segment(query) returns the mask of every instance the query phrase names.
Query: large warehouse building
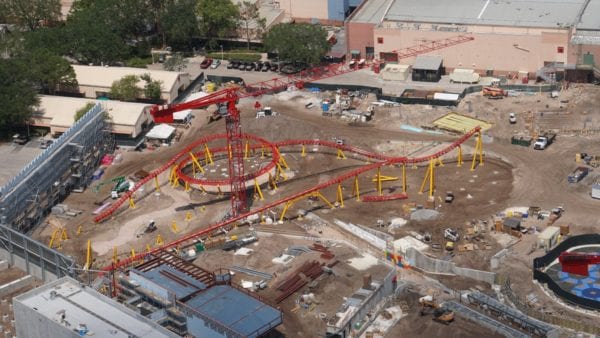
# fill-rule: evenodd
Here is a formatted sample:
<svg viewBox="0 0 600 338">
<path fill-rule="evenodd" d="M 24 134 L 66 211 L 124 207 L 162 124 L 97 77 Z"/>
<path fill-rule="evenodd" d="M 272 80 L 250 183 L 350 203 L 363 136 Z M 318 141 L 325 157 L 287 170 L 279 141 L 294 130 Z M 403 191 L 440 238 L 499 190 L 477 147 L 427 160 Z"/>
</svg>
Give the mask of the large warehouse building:
<svg viewBox="0 0 600 338">
<path fill-rule="evenodd" d="M 593 55 L 600 59 L 598 46 L 600 38 L 600 0 L 563 0 L 559 1 L 539 0 L 515 1 L 481 0 L 458 0 L 450 2 L 431 0 L 366 0 L 346 22 L 346 30 L 349 56 L 356 58 L 370 57 L 387 61 L 411 64 L 415 57 L 398 60 L 397 50 L 437 40 L 456 38 L 462 36 L 475 38 L 460 44 L 432 51 L 431 55 L 440 55 L 447 70 L 455 68 L 468 68 L 493 75 L 522 72 L 534 73 L 550 63 L 569 64 L 594 64 Z"/>
</svg>

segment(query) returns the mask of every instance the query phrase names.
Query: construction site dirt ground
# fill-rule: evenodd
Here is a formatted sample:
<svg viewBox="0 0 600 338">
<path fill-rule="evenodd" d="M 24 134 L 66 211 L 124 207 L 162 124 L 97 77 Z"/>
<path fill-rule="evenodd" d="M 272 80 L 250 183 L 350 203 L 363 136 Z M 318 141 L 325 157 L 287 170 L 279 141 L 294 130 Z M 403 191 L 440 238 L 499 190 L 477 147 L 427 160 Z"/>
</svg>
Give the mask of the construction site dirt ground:
<svg viewBox="0 0 600 338">
<path fill-rule="evenodd" d="M 466 228 L 466 223 L 475 220 L 489 220 L 496 213 L 512 206 L 537 206 L 547 209 L 562 206 L 566 212 L 557 224 L 572 224 L 571 233 L 594 232 L 600 221 L 598 217 L 600 201 L 590 199 L 590 182 L 598 175 L 594 170 L 586 180 L 575 185 L 567 183 L 566 176 L 578 165 L 574 162 L 576 153 L 600 154 L 600 134 L 576 135 L 583 128 L 591 130 L 600 129 L 600 115 L 594 108 L 600 105 L 600 87 L 578 85 L 561 92 L 559 99 L 550 99 L 547 93 L 490 100 L 478 93 L 467 95 L 457 108 L 414 105 L 376 109 L 374 119 L 364 127 L 352 125 L 342 119 L 321 116 L 320 110 L 303 108 L 306 100 L 317 102 L 324 93 L 295 95 L 288 93 L 278 96 L 261 98 L 262 103 L 271 105 L 279 116 L 256 120 L 252 109 L 253 101 L 241 100 L 243 132 L 258 135 L 270 141 L 290 139 L 320 139 L 343 138 L 347 144 L 377 152 L 387 151 L 395 156 L 415 156 L 457 139 L 457 135 L 449 134 L 411 133 L 400 129 L 400 125 L 431 126 L 431 122 L 452 110 L 493 123 L 484 146 L 484 165 L 470 171 L 470 156 L 465 156 L 465 165 L 456 168 L 456 150 L 446 157 L 443 166 L 436 167 L 436 206 L 441 214 L 437 220 L 415 222 L 411 221 L 393 234 L 397 239 L 413 231 L 420 233 L 431 232 L 434 243 L 443 243 L 442 232 L 447 227 Z M 165 242 L 213 223 L 222 218 L 229 207 L 229 202 L 225 197 L 214 203 L 216 195 L 191 194 L 163 185 L 160 195 L 151 194 L 137 204 L 137 209 L 125 211 L 107 222 L 94 225 L 92 212 L 96 207 L 93 202 L 110 193 L 107 185 L 97 194 L 88 188 L 84 193 L 70 195 L 63 203 L 83 212 L 77 218 L 59 220 L 67 229 L 70 239 L 62 243 L 62 251 L 74 256 L 80 262 L 85 261 L 85 243 L 91 238 L 97 267 L 110 263 L 113 246 L 117 246 L 120 258 L 128 256 L 132 247 L 137 251 L 156 244 L 156 233 L 136 238 L 135 234 L 151 219 L 157 219 L 160 234 Z M 345 207 L 332 210 L 323 207 L 316 213 L 331 223 L 334 219 L 376 228 L 377 220 L 387 221 L 399 217 L 405 218 L 402 205 L 412 203 L 427 206 L 427 191 L 423 194 L 417 193 L 425 175 L 425 167 L 411 168 L 407 169 L 409 200 L 374 203 L 355 202 L 352 196 L 352 182 L 344 182 Z M 280 184 L 276 192 L 265 191 L 266 200 L 272 201 L 310 187 L 350 168 L 365 163 L 354 159 L 338 160 L 334 154 L 310 154 L 303 160 L 297 153 L 285 155 L 295 178 Z M 203 110 L 198 110 L 191 128 L 187 129 L 178 143 L 152 151 L 123 153 L 123 163 L 108 167 L 104 177 L 128 176 L 140 169 L 151 170 L 157 168 L 192 141 L 202 136 L 224 132 L 224 121 L 206 124 L 208 114 Z M 525 235 L 513 248 L 499 272 L 510 274 L 513 282 L 522 291 L 540 289 L 531 282 L 531 260 L 542 252 L 529 253 L 536 234 Z M 492 248 L 457 253 L 453 259 L 459 266 L 488 270 L 490 257 L 502 247 L 489 232 L 482 239 Z M 509 138 L 514 135 L 529 135 L 549 129 L 563 130 L 554 143 L 543 151 L 512 145 Z M 361 195 L 377 193 L 372 180 L 374 173 L 360 176 Z M 184 222 L 185 207 L 191 203 L 196 207 L 205 204 L 205 212 L 195 212 L 193 222 Z M 52 227 L 40 227 L 33 236 L 47 243 L 52 232 Z M 401 191 L 400 180 L 383 183 L 384 193 Z M 311 207 L 308 202 L 298 201 L 288 212 L 289 217 L 296 216 L 298 209 Z M 439 203 L 438 197 L 444 197 L 446 191 L 451 191 L 457 196 L 452 204 Z M 400 168 L 385 167 L 382 175 L 401 176 Z M 455 289 L 467 289 L 473 285 L 472 281 L 452 282 Z M 335 201 L 335 187 L 322 191 L 331 201 Z M 517 125 L 508 124 L 509 112 L 517 113 Z M 175 218 L 179 229 L 178 233 L 171 232 L 171 223 Z M 463 147 L 465 154 L 469 154 L 473 148 Z M 550 300 L 547 305 L 563 309 Z M 80 234 L 76 235 L 78 225 L 82 225 Z M 256 206 L 267 201 L 254 201 Z M 432 323 L 434 331 L 440 324 Z M 439 257 L 443 252 L 431 252 Z"/>
</svg>

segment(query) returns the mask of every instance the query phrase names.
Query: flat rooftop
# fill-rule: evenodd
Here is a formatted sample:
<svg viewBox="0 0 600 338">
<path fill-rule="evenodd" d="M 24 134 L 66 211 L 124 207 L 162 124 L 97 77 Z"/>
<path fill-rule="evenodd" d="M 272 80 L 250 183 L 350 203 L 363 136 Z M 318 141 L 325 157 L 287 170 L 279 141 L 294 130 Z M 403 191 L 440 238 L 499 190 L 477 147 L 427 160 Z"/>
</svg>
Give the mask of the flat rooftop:
<svg viewBox="0 0 600 338">
<path fill-rule="evenodd" d="M 199 290 L 202 290 L 208 288 L 205 284 L 189 276 L 182 272 L 167 265 L 161 265 L 148 271 L 140 271 L 132 268 L 131 272 L 136 273 L 142 276 L 173 293 L 179 299 L 183 298 Z"/>
<path fill-rule="evenodd" d="M 388 21 L 413 22 L 420 22 L 450 24 L 485 25 L 512 26 L 545 28 L 568 27 L 577 21 L 577 17 L 585 4 L 586 0 L 456 0 L 452 1 L 424 0 L 417 1 L 411 0 L 394 0 L 384 19 Z M 597 12 L 591 12 L 589 21 L 598 21 Z"/>
<path fill-rule="evenodd" d="M 383 17 L 385 12 L 389 5 L 393 0 L 365 0 L 362 6 L 357 9 L 355 13 L 350 20 L 351 22 L 366 23 L 379 24 Z"/>
<path fill-rule="evenodd" d="M 206 290 L 186 302 L 185 304 L 202 314 L 214 320 L 246 337 L 256 337 L 267 332 L 277 325 L 281 324 L 282 319 L 282 315 L 280 311 L 262 302 L 255 298 L 227 285 L 217 285 Z"/>
<path fill-rule="evenodd" d="M 75 280 L 69 277 L 64 277 L 18 296 L 14 300 L 34 310 L 53 321 L 60 323 L 59 313 L 64 311 L 65 317 L 63 323 L 70 322 L 68 330 L 72 330 L 80 324 L 85 324 L 89 330 L 99 337 L 138 337 L 151 338 L 180 337 L 161 326 L 132 311 L 89 288 L 83 287 Z"/>
</svg>

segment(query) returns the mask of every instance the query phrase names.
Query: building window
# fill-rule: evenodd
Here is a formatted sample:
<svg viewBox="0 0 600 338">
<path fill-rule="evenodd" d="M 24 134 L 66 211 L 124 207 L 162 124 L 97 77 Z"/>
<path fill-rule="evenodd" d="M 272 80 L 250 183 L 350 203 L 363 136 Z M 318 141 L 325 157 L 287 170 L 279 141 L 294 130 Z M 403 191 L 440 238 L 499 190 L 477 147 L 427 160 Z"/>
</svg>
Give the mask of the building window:
<svg viewBox="0 0 600 338">
<path fill-rule="evenodd" d="M 557 53 L 561 54 L 564 53 L 564 47 L 560 46 L 558 47 L 557 48 Z"/>
<path fill-rule="evenodd" d="M 383 37 L 378 37 L 377 39 L 377 43 L 379 44 L 383 44 L 384 42 L 384 41 Z"/>
</svg>

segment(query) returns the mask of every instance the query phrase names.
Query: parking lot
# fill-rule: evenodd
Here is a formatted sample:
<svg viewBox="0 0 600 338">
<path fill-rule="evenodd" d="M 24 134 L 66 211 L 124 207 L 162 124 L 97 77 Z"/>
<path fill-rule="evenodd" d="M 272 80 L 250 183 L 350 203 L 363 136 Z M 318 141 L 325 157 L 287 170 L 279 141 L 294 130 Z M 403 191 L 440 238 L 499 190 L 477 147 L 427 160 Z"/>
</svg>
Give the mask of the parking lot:
<svg viewBox="0 0 600 338">
<path fill-rule="evenodd" d="M 5 159 L 10 159 L 10 161 L 0 161 L 0 186 L 4 185 L 24 167 L 28 163 L 43 151 L 40 147 L 41 138 L 32 138 L 26 145 L 18 145 L 10 142 L 0 143 L 0 158 Z"/>
</svg>

